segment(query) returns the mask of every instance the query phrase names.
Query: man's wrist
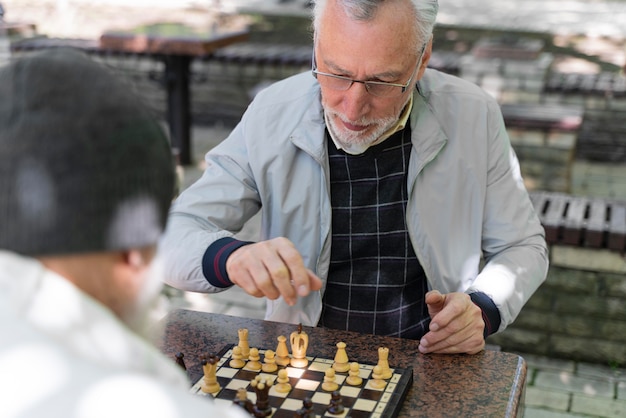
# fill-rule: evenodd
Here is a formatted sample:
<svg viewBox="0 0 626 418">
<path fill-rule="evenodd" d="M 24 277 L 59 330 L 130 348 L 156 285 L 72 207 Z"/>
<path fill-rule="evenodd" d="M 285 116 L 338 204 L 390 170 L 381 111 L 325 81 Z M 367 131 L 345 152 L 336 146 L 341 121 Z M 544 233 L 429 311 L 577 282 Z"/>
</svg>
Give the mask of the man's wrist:
<svg viewBox="0 0 626 418">
<path fill-rule="evenodd" d="M 500 313 L 497 307 L 493 301 L 489 296 L 482 292 L 477 291 L 469 294 L 470 297 L 473 303 L 481 309 L 484 323 L 485 323 L 484 334 L 485 339 L 490 335 L 494 333 L 499 329 L 501 321 Z"/>
<path fill-rule="evenodd" d="M 210 245 L 205 252 L 202 261 L 202 271 L 204 276 L 210 284 L 218 288 L 227 288 L 232 286 L 233 284 L 228 275 L 226 268 L 226 262 L 229 256 L 235 251 L 241 247 L 253 243 L 248 241 L 241 241 L 231 237 L 226 237 L 217 240 Z"/>
</svg>

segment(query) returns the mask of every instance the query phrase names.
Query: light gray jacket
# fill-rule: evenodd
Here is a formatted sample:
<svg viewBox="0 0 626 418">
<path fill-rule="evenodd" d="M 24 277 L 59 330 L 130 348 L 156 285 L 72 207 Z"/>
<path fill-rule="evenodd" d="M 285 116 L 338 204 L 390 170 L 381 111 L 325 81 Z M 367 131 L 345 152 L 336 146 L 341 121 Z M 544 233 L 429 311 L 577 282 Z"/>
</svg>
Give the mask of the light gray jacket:
<svg viewBox="0 0 626 418">
<path fill-rule="evenodd" d="M 518 162 L 508 138 L 498 104 L 478 87 L 458 78 L 429 69 L 419 82 L 410 119 L 413 147 L 409 166 L 407 223 L 415 251 L 428 279 L 429 287 L 445 293 L 481 291 L 490 296 L 501 311 L 501 331 L 515 319 L 522 307 L 547 276 L 548 260 L 544 232 L 523 185 Z M 201 261 L 205 250 L 215 240 L 239 232 L 246 222 L 260 210 L 262 215 L 261 240 L 282 236 L 291 240 L 302 254 L 306 266 L 325 279 L 329 268 L 331 235 L 331 212 L 325 130 L 319 85 L 309 72 L 279 82 L 260 92 L 230 136 L 206 155 L 207 168 L 202 178 L 181 194 L 173 206 L 161 250 L 166 262 L 166 276 L 170 285 L 188 291 L 217 292 L 202 275 Z M 281 299 L 267 302 L 266 320 L 315 325 L 320 317 L 322 289 L 290 307 Z"/>
</svg>

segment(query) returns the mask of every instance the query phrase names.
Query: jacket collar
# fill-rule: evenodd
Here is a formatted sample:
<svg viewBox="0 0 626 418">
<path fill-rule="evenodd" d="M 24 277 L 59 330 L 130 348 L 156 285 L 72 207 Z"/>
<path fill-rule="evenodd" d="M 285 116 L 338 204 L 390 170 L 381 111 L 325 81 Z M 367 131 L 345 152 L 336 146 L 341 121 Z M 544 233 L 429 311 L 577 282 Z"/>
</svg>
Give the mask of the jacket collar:
<svg viewBox="0 0 626 418">
<path fill-rule="evenodd" d="M 443 148 L 447 142 L 448 138 L 432 107 L 430 100 L 430 92 L 425 86 L 429 84 L 420 82 L 414 92 L 413 101 L 413 107 L 410 118 L 410 122 L 412 131 L 412 140 L 416 167 L 410 172 L 419 173 L 423 169 L 425 165 L 432 161 Z M 422 79 L 428 78 L 428 71 Z"/>
</svg>

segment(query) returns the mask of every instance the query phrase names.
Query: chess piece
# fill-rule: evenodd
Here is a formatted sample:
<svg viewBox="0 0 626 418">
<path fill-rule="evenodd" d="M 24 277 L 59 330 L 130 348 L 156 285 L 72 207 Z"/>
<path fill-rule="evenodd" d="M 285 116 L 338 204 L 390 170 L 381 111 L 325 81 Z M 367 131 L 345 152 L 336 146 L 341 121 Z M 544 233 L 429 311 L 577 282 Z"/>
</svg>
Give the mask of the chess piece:
<svg viewBox="0 0 626 418">
<path fill-rule="evenodd" d="M 287 346 L 286 341 L 286 337 L 282 335 L 277 337 L 278 343 L 275 354 L 276 354 L 276 364 L 282 366 L 286 366 L 290 364 L 289 352 Z"/>
<path fill-rule="evenodd" d="M 292 387 L 289 381 L 288 373 L 286 369 L 281 369 L 278 371 L 278 375 L 276 381 L 275 390 L 280 393 L 286 393 L 290 392 Z"/>
<path fill-rule="evenodd" d="M 391 378 L 392 374 L 388 361 L 389 349 L 386 347 L 381 347 L 378 349 L 379 359 L 378 364 L 382 370 L 382 375 L 383 379 L 387 379 Z"/>
<path fill-rule="evenodd" d="M 215 394 L 221 390 L 221 387 L 218 382 L 216 377 L 217 363 L 219 359 L 216 355 L 210 355 L 209 357 L 203 359 L 203 370 L 204 374 L 203 381 L 201 385 L 201 391 L 205 393 Z"/>
<path fill-rule="evenodd" d="M 356 362 L 351 362 L 349 368 L 349 375 L 346 380 L 346 384 L 353 386 L 360 386 L 362 383 L 362 379 L 360 376 L 360 368 L 358 363 Z"/>
<path fill-rule="evenodd" d="M 254 390 L 256 394 L 256 402 L 253 408 L 253 413 L 254 417 L 259 418 L 263 418 L 268 416 L 272 414 L 272 409 L 269 403 L 269 391 L 272 385 L 272 382 L 265 379 L 260 376 L 256 376 L 250 383 Z"/>
<path fill-rule="evenodd" d="M 310 397 L 306 397 L 303 401 L 303 407 L 297 410 L 295 414 L 295 417 L 300 418 L 316 418 L 315 411 L 314 413 L 313 407 L 313 403 Z"/>
<path fill-rule="evenodd" d="M 326 410 L 330 414 L 335 415 L 339 415 L 343 413 L 345 409 L 342 400 L 341 395 L 339 391 L 336 390 L 332 392 L 331 399 L 330 403 Z"/>
<path fill-rule="evenodd" d="M 238 330 L 238 334 L 239 340 L 238 345 L 241 349 L 242 358 L 243 360 L 247 360 L 249 355 L 250 347 L 249 349 L 248 334 L 248 329 L 243 328 Z"/>
<path fill-rule="evenodd" d="M 372 374 L 372 378 L 370 381 L 370 386 L 373 388 L 377 389 L 381 389 L 385 387 L 386 383 L 386 382 L 383 378 L 382 370 L 381 366 L 377 365 L 373 368 Z"/>
<path fill-rule="evenodd" d="M 263 372 L 270 373 L 275 373 L 278 368 L 275 357 L 275 352 L 271 350 L 266 350 L 264 357 L 264 361 L 262 367 Z"/>
<path fill-rule="evenodd" d="M 302 368 L 306 367 L 308 364 L 308 360 L 306 357 L 306 353 L 309 341 L 309 338 L 307 333 L 303 331 L 302 324 L 299 323 L 298 330 L 291 333 L 290 337 L 290 341 L 292 354 L 292 358 L 290 362 L 293 367 Z"/>
<path fill-rule="evenodd" d="M 250 370 L 259 371 L 263 368 L 262 367 L 260 360 L 260 356 L 259 352 L 257 348 L 251 348 L 249 352 L 249 359 L 246 365 L 246 368 Z"/>
<path fill-rule="evenodd" d="M 176 362 L 182 369 L 186 371 L 187 369 L 184 360 L 184 355 L 182 352 L 178 352 L 175 356 L 176 360 Z"/>
<path fill-rule="evenodd" d="M 232 358 L 229 363 L 229 366 L 236 369 L 240 369 L 244 367 L 246 363 L 242 358 L 243 358 L 242 352 L 241 351 L 241 347 L 237 346 L 234 346 L 232 352 Z"/>
<path fill-rule="evenodd" d="M 239 406 L 245 410 L 250 414 L 252 414 L 254 405 L 253 404 L 248 398 L 247 396 L 247 392 L 245 388 L 239 388 L 237 391 L 236 397 L 233 402 L 235 404 Z"/>
<path fill-rule="evenodd" d="M 347 372 L 350 368 L 347 354 L 346 349 L 346 344 L 343 342 L 339 342 L 335 345 L 337 346 L 337 350 L 336 354 L 334 358 L 334 362 L 332 366 L 335 371 L 340 372 Z"/>
<path fill-rule="evenodd" d="M 328 392 L 332 392 L 338 389 L 338 385 L 335 381 L 336 377 L 335 375 L 335 371 L 333 368 L 329 368 L 325 370 L 324 382 L 322 384 L 322 388 L 323 390 Z"/>
</svg>

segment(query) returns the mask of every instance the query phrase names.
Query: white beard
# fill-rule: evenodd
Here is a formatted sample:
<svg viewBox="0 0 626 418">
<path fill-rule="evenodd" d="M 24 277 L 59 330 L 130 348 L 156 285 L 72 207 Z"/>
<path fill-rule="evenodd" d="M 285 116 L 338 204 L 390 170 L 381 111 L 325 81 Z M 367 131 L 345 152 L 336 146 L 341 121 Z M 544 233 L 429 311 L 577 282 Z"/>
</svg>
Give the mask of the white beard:
<svg viewBox="0 0 626 418">
<path fill-rule="evenodd" d="M 139 292 L 134 305 L 124 316 L 124 321 L 131 330 L 148 340 L 153 341 L 160 336 L 162 329 L 157 326 L 159 322 L 169 309 L 169 300 L 162 294 L 164 279 L 163 268 L 159 258 L 155 257 L 150 266 L 145 269 L 144 273 L 146 277 L 141 290 Z"/>
<path fill-rule="evenodd" d="M 368 134 L 364 135 L 358 132 L 353 132 L 346 129 L 338 128 L 334 116 L 346 122 L 350 122 L 340 114 L 333 111 L 325 111 L 326 124 L 331 137 L 336 144 L 347 153 L 353 155 L 358 155 L 363 153 L 371 146 L 377 143 L 378 139 L 398 121 L 397 117 L 389 117 L 381 119 L 371 120 L 360 120 L 357 124 L 364 125 L 376 125 L 375 129 Z"/>
</svg>

